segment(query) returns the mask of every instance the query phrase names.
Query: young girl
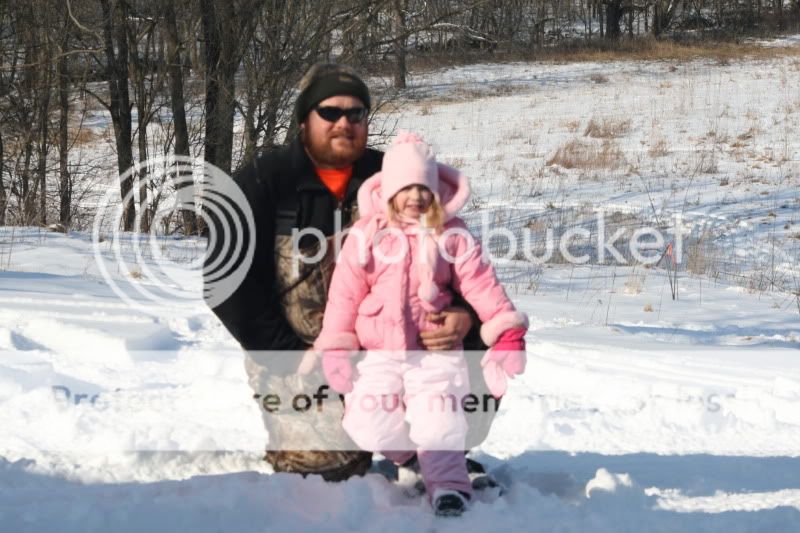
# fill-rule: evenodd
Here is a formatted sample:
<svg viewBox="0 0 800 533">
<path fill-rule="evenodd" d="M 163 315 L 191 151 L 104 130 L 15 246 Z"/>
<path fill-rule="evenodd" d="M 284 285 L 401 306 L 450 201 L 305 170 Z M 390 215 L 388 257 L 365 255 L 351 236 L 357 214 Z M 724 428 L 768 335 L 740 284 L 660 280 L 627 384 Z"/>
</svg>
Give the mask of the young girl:
<svg viewBox="0 0 800 533">
<path fill-rule="evenodd" d="M 505 393 L 505 379 L 523 372 L 525 364 L 524 337 L 528 324 L 527 317 L 516 310 L 499 283 L 490 264 L 482 260 L 482 250 L 456 215 L 469 198 L 468 180 L 455 169 L 437 163 L 430 147 L 414 134 L 401 132 L 385 155 L 381 171 L 362 184 L 358 198 L 360 218 L 351 228 L 332 278 L 321 332 L 314 349 L 322 354 L 323 371 L 332 389 L 346 394 L 343 427 L 361 449 L 379 452 L 399 465 L 417 455 L 422 478 L 437 515 L 461 515 L 472 492 L 463 453 L 468 425 L 460 403 L 470 392 L 466 361 L 461 351 L 427 352 L 419 339 L 419 333 L 439 326 L 427 320 L 428 313 L 437 313 L 452 302 L 451 288 L 461 294 L 482 320 L 481 338 L 491 348 L 481 361 L 490 391 L 498 397 Z M 367 351 L 354 376 L 352 359 L 361 347 Z"/>
</svg>

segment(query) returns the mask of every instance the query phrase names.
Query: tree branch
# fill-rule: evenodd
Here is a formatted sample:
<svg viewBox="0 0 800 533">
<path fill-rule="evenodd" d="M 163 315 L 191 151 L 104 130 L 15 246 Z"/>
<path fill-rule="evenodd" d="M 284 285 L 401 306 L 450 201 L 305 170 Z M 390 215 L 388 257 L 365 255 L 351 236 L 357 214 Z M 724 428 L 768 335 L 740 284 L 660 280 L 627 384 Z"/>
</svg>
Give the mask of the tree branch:
<svg viewBox="0 0 800 533">
<path fill-rule="evenodd" d="M 81 89 L 85 92 L 96 99 L 100 104 L 110 112 L 111 111 L 110 106 L 110 104 L 105 102 L 100 96 L 96 94 L 87 87 L 85 86 Z"/>
<path fill-rule="evenodd" d="M 71 8 L 71 0 L 66 0 L 66 4 L 69 17 L 73 22 L 80 30 L 93 35 L 100 41 L 102 42 L 102 35 L 98 32 L 91 29 L 81 24 L 73 14 Z"/>
</svg>

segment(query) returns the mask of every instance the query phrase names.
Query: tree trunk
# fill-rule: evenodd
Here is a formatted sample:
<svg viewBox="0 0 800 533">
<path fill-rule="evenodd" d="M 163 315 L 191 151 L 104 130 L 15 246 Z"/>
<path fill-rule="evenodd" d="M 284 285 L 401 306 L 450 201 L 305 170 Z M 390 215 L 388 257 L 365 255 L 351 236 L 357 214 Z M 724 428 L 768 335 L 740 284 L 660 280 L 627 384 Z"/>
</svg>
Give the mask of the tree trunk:
<svg viewBox="0 0 800 533">
<path fill-rule="evenodd" d="M 603 4 L 598 0 L 597 13 L 598 11 L 599 32 L 600 38 L 603 39 L 605 38 L 604 14 Z"/>
<path fill-rule="evenodd" d="M 130 75 L 133 85 L 138 118 L 137 135 L 137 141 L 139 164 L 137 175 L 138 182 L 139 232 L 148 234 L 152 221 L 152 213 L 155 207 L 152 203 L 152 199 L 148 203 L 148 190 L 152 189 L 150 182 L 151 172 L 151 164 L 149 160 L 148 135 L 147 130 L 153 115 L 153 105 L 155 98 L 155 88 L 159 82 L 155 78 L 156 74 L 148 81 L 148 75 L 151 71 L 150 67 L 154 53 L 154 41 L 155 27 L 150 25 L 142 35 L 143 43 L 138 42 L 134 36 L 139 32 L 133 27 L 130 38 L 132 45 L 130 60 Z"/>
<path fill-rule="evenodd" d="M 266 0 L 243 0 L 236 2 L 229 0 L 200 0 L 203 28 L 206 50 L 206 117 L 205 160 L 215 165 L 226 173 L 231 174 L 232 162 L 234 113 L 236 104 L 235 89 L 235 75 L 247 44 L 251 41 L 258 19 L 254 14 L 263 8 Z"/>
<path fill-rule="evenodd" d="M 175 136 L 175 155 L 190 156 L 189 137 L 185 109 L 184 89 L 181 51 L 182 47 L 179 38 L 174 7 L 174 0 L 170 0 L 166 6 L 166 13 L 167 57 L 170 86 L 171 106 Z"/>
<path fill-rule="evenodd" d="M 32 69 L 26 69 L 21 72 L 20 86 L 21 100 L 27 99 L 30 103 L 30 107 L 24 104 L 19 108 L 20 114 L 20 124 L 24 129 L 24 135 L 22 145 L 24 149 L 24 164 L 21 174 L 21 224 L 26 225 L 34 224 L 35 216 L 35 198 L 38 181 L 34 179 L 32 184 L 31 170 L 34 147 L 39 133 L 36 122 L 36 114 L 39 110 L 38 102 L 40 86 L 39 71 Z M 27 32 L 20 32 L 24 49 L 25 64 L 29 65 L 37 62 L 41 59 L 33 53 L 40 48 L 33 30 L 29 28 Z"/>
<path fill-rule="evenodd" d="M 257 104 L 253 103 L 253 98 L 248 97 L 248 105 L 243 118 L 244 126 L 244 142 L 245 144 L 243 158 L 245 161 L 249 161 L 255 158 L 257 149 L 258 135 L 255 116 L 256 114 Z"/>
<path fill-rule="evenodd" d="M 150 215 L 149 211 L 150 207 L 147 200 L 147 194 L 149 175 L 149 167 L 147 141 L 147 124 L 140 122 L 137 135 L 139 158 L 140 166 L 138 174 L 139 191 L 139 231 L 142 233 L 148 233 L 150 229 Z M 143 110 L 139 107 L 140 121 Z"/>
<path fill-rule="evenodd" d="M 170 100 L 174 126 L 175 138 L 174 154 L 179 157 L 190 157 L 189 137 L 185 109 L 181 48 L 175 12 L 174 0 L 168 0 L 165 5 L 165 19 L 167 47 L 167 59 L 170 90 Z M 192 205 L 194 191 L 191 166 L 178 162 L 176 166 L 176 173 L 175 180 L 179 207 Z M 195 234 L 197 230 L 197 223 L 194 210 L 189 208 L 185 208 L 180 210 L 185 235 Z"/>
<path fill-rule="evenodd" d="M 407 0 L 394 0 L 393 5 L 395 28 L 395 35 L 394 48 L 395 54 L 394 77 L 394 87 L 398 89 L 402 89 L 406 88 L 406 73 L 407 75 L 406 62 L 407 28 L 406 21 Z"/>
<path fill-rule="evenodd" d="M 652 25 L 652 29 L 654 37 L 659 37 L 661 32 L 661 14 L 660 5 L 658 0 L 654 3 L 653 20 Z"/>
<path fill-rule="evenodd" d="M 39 224 L 43 226 L 47 224 L 46 207 L 46 198 L 47 188 L 46 184 L 47 170 L 47 158 L 49 150 L 49 110 L 50 92 L 48 87 L 42 101 L 40 112 L 40 137 L 38 155 L 38 166 L 37 170 L 39 186 Z M 48 84 L 50 76 L 46 76 Z"/>
<path fill-rule="evenodd" d="M 621 0 L 615 0 L 610 2 L 606 3 L 606 38 L 610 40 L 617 40 L 621 35 L 620 22 L 624 13 L 621 4 Z"/>
<path fill-rule="evenodd" d="M 628 10 L 629 8 L 628 17 L 628 30 L 629 38 L 632 40 L 634 36 L 634 21 L 635 11 L 632 2 L 629 0 Z"/>
<path fill-rule="evenodd" d="M 130 170 L 133 165 L 132 134 L 132 122 L 128 83 L 128 40 L 125 25 L 128 18 L 127 2 L 119 1 L 113 7 L 109 5 L 109 0 L 100 0 L 104 21 L 103 30 L 105 53 L 108 66 L 108 80 L 110 96 L 110 111 L 115 134 L 117 153 L 118 170 L 120 177 L 120 191 L 123 204 L 123 231 L 133 231 L 135 215 L 133 193 L 133 177 L 130 173 L 123 179 L 123 175 Z"/>
<path fill-rule="evenodd" d="M 44 72 L 39 80 L 40 100 L 39 112 L 40 128 L 40 134 L 38 150 L 38 166 L 37 170 L 39 186 L 39 224 L 43 226 L 47 224 L 46 204 L 47 196 L 47 187 L 46 183 L 47 171 L 47 159 L 50 147 L 49 130 L 49 117 L 51 94 L 51 65 L 48 38 L 44 37 L 41 44 L 43 48 L 42 59 L 44 67 Z"/>
<path fill-rule="evenodd" d="M 134 101 L 136 106 L 138 120 L 136 135 L 139 163 L 135 178 L 138 183 L 138 231 L 142 233 L 149 233 L 148 205 L 147 194 L 150 167 L 147 142 L 148 142 L 147 129 L 150 119 L 150 107 L 149 98 L 147 93 L 145 65 L 146 61 L 140 58 L 137 51 L 132 54 L 131 58 L 130 69 L 134 91 Z M 139 48 L 139 44 L 135 43 L 135 48 Z"/>
<path fill-rule="evenodd" d="M 582 14 L 585 22 L 584 27 L 584 32 L 587 42 L 591 42 L 593 30 L 591 6 L 591 0 L 588 0 L 589 2 L 588 6 L 585 5 L 582 0 L 581 3 Z"/>
<path fill-rule="evenodd" d="M 0 128 L 0 226 L 4 226 L 6 223 L 6 212 L 7 198 L 6 189 L 3 181 L 4 165 L 4 152 L 2 130 Z"/>
<path fill-rule="evenodd" d="M 59 161 L 59 221 L 63 226 L 69 228 L 71 221 L 71 205 L 72 187 L 68 167 L 68 133 L 69 105 L 68 74 L 66 70 L 66 56 L 60 56 L 57 65 L 57 72 L 59 87 L 59 116 L 58 139 Z M 62 52 L 66 49 L 67 41 L 66 36 L 62 42 Z"/>
<path fill-rule="evenodd" d="M 33 222 L 34 216 L 34 209 L 35 187 L 31 188 L 31 180 L 30 171 L 33 148 L 33 144 L 29 138 L 25 144 L 24 166 L 21 173 L 22 219 L 22 225 L 29 225 Z"/>
<path fill-rule="evenodd" d="M 231 6 L 225 6 L 221 0 L 200 0 L 205 41 L 206 95 L 205 103 L 206 117 L 205 140 L 204 145 L 206 161 L 216 166 L 226 173 L 230 175 L 233 141 L 233 132 L 235 76 L 237 64 L 234 54 L 234 40 L 239 38 L 233 34 Z"/>
</svg>

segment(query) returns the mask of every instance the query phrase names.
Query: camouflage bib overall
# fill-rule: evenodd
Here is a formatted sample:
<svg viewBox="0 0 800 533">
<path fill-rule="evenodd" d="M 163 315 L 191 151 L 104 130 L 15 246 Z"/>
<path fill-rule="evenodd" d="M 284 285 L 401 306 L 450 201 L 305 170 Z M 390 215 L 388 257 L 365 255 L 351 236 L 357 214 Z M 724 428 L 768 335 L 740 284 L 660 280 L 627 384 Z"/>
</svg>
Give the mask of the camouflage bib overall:
<svg viewBox="0 0 800 533">
<path fill-rule="evenodd" d="M 330 481 L 342 480 L 354 475 L 363 475 L 371 465 L 371 452 L 360 451 L 341 427 L 344 406 L 340 396 L 327 388 L 327 398 L 314 401 L 310 409 L 295 409 L 290 406 L 277 412 L 261 409 L 269 435 L 269 449 L 266 458 L 277 472 L 315 473 Z M 298 259 L 291 232 L 296 223 L 296 211 L 279 211 L 275 237 L 274 258 L 276 269 L 276 289 L 287 320 L 298 336 L 310 347 L 321 330 L 329 286 L 335 266 L 335 234 L 327 238 L 325 252 L 317 261 L 305 262 Z M 300 357 L 273 353 L 259 362 L 256 356 L 248 357 L 247 368 L 254 390 L 267 391 L 283 399 L 296 398 L 301 395 L 311 396 L 327 385 L 319 364 L 311 373 L 301 375 L 296 372 Z M 300 253 L 307 258 L 316 258 L 323 243 L 311 238 L 312 244 L 298 247 Z M 277 364 L 269 358 L 282 357 L 292 358 L 288 366 Z M 350 215 L 350 224 L 358 218 L 357 207 L 353 206 Z"/>
</svg>

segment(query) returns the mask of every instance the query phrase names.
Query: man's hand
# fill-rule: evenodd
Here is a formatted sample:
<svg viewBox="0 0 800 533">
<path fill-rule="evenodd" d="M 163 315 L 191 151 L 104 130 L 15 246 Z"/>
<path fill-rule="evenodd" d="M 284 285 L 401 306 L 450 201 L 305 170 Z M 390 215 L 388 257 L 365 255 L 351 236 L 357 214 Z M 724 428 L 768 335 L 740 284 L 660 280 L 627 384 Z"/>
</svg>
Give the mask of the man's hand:
<svg viewBox="0 0 800 533">
<path fill-rule="evenodd" d="M 422 332 L 420 336 L 422 343 L 427 350 L 436 351 L 444 351 L 451 350 L 455 347 L 461 344 L 463 340 L 473 325 L 472 317 L 465 309 L 458 307 L 448 307 L 438 313 L 429 313 L 427 319 L 432 322 L 441 324 L 441 326 L 433 330 Z"/>
</svg>

